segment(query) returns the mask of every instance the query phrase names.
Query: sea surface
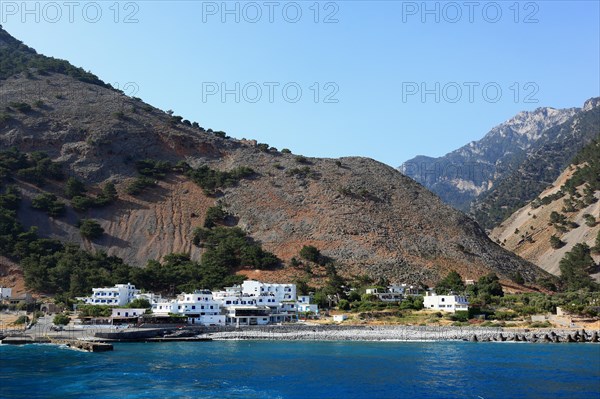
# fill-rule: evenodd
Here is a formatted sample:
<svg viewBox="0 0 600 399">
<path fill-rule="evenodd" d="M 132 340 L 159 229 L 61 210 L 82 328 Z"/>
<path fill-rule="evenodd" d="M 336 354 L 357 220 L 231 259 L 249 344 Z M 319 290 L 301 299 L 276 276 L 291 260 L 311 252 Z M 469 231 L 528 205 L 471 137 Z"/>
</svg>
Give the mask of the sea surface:
<svg viewBox="0 0 600 399">
<path fill-rule="evenodd" d="M 593 398 L 600 399 L 600 345 L 582 344 L 473 343 L 467 342 L 329 342 L 214 341 L 178 343 L 116 343 L 113 352 L 87 353 L 50 345 L 0 346 L 0 398 L 88 398 L 92 399 L 115 398 L 410 398 Z"/>
</svg>

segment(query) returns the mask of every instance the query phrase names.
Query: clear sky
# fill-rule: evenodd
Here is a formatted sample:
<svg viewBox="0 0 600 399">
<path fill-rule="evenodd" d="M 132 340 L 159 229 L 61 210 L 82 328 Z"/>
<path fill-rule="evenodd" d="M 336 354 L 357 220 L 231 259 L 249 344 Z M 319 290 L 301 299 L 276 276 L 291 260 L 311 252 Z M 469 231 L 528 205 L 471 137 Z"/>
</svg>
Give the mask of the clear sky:
<svg viewBox="0 0 600 399">
<path fill-rule="evenodd" d="M 338 157 L 351 155 L 368 156 L 396 167 L 416 154 L 439 156 L 483 136 L 491 128 L 519 112 L 549 105 L 556 108 L 581 106 L 586 99 L 600 95 L 600 10 L 598 1 L 459 1 L 455 2 L 357 1 L 259 1 L 255 2 L 165 1 L 84 1 L 29 2 L 1 0 L 0 22 L 11 34 L 42 53 L 67 60 L 97 74 L 100 78 L 158 107 L 238 138 L 250 138 L 310 156 Z"/>
</svg>

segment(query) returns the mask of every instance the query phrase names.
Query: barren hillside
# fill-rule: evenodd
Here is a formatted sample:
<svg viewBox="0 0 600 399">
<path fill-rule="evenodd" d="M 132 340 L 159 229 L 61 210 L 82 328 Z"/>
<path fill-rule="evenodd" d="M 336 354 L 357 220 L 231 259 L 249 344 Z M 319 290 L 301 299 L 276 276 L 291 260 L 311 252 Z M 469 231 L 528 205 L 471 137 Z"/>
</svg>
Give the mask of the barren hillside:
<svg viewBox="0 0 600 399">
<path fill-rule="evenodd" d="M 492 271 L 509 280 L 517 271 L 530 281 L 543 274 L 542 270 L 494 244 L 472 219 L 446 205 L 425 188 L 391 167 L 367 158 L 318 159 L 306 158 L 250 140 L 236 140 L 148 105 L 140 99 L 127 97 L 91 74 L 62 61 L 46 57 L 23 45 L 0 28 L 0 50 L 4 56 L 0 80 L 0 150 L 15 147 L 23 153 L 43 151 L 69 175 L 82 181 L 93 197 L 107 181 L 117 184 L 118 201 L 107 206 L 76 211 L 74 200 L 66 197 L 65 183 L 50 179 L 44 185 L 27 183 L 25 179 L 15 178 L 23 198 L 18 214 L 24 226 L 38 226 L 40 235 L 77 243 L 85 248 L 107 251 L 133 265 L 144 266 L 149 259 L 157 259 L 174 252 L 188 252 L 193 259 L 199 259 L 202 250 L 193 245 L 192 230 L 202 225 L 209 208 L 219 204 L 230 214 L 229 223 L 238 225 L 249 235 L 288 264 L 304 245 L 314 245 L 336 262 L 342 274 L 368 274 L 400 281 L 433 282 L 450 270 L 457 270 L 467 278 L 475 278 Z M 236 168 L 251 168 L 251 175 L 213 190 L 203 190 L 179 167 L 156 179 L 142 193 L 129 195 L 126 188 L 139 177 L 139 164 L 141 160 L 164 161 L 209 173 L 225 175 Z M 44 193 L 54 194 L 68 206 L 65 216 L 53 217 L 32 208 L 32 199 Z M 83 240 L 77 223 L 84 218 L 98 220 L 105 232 L 101 239 Z M 271 274 L 273 279 L 288 279 L 295 271 L 287 267 Z"/>
<path fill-rule="evenodd" d="M 516 212 L 499 226 L 492 231 L 491 235 L 492 239 L 501 242 L 503 246 L 551 273 L 556 275 L 560 274 L 559 263 L 566 253 L 579 243 L 585 243 L 593 247 L 600 228 L 600 223 L 592 227 L 587 224 L 584 215 L 591 215 L 598 218 L 600 214 L 600 202 L 596 202 L 573 212 L 564 212 L 564 197 L 553 200 L 548 204 L 536 207 L 530 203 Z M 566 181 L 571 178 L 576 169 L 572 166 L 563 172 L 555 182 L 538 197 L 542 199 L 557 193 Z M 564 232 L 551 223 L 551 214 L 554 212 L 567 215 L 567 222 L 576 223 L 568 231 Z M 552 248 L 550 241 L 553 235 L 560 238 L 564 244 L 561 248 Z M 581 195 L 584 187 L 580 186 L 577 191 Z M 600 192 L 596 192 L 595 197 L 600 199 Z M 600 256 L 593 257 L 598 264 Z"/>
</svg>

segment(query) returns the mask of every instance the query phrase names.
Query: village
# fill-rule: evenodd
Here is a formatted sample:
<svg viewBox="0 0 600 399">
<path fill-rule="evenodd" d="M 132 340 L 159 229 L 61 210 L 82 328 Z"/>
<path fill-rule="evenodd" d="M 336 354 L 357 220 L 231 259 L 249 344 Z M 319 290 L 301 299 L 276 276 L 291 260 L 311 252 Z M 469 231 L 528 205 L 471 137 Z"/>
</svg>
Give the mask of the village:
<svg viewBox="0 0 600 399">
<path fill-rule="evenodd" d="M 318 304 L 314 303 L 312 295 L 297 295 L 296 284 L 278 284 L 247 280 L 240 285 L 225 288 L 219 291 L 201 290 L 179 294 L 176 298 L 166 299 L 157 294 L 141 291 L 131 284 L 118 284 L 114 287 L 94 288 L 92 296 L 76 298 L 82 303 L 89 305 L 105 305 L 114 306 L 110 318 L 86 318 L 83 323 L 104 323 L 111 324 L 136 323 L 165 324 L 183 322 L 190 325 L 207 326 L 245 326 L 292 323 L 302 319 L 318 319 L 322 316 Z M 423 302 L 426 309 L 446 311 L 451 313 L 468 310 L 468 301 L 466 297 L 457 295 L 437 295 L 432 292 L 427 292 Z M 413 286 L 403 285 L 390 285 L 384 288 L 367 288 L 365 293 L 382 302 L 395 303 L 401 302 L 407 296 L 416 296 L 421 294 Z M 138 299 L 152 308 L 137 308 L 125 307 Z M 332 315 L 333 322 L 340 322 L 346 320 L 346 314 Z"/>
<path fill-rule="evenodd" d="M 175 324 L 212 327 L 227 326 L 256 326 L 273 324 L 294 323 L 300 320 L 317 320 L 328 317 L 334 322 L 343 322 L 348 318 L 345 313 L 331 315 L 327 311 L 324 315 L 318 304 L 314 303 L 313 295 L 298 295 L 296 284 L 284 284 L 268 283 L 252 280 L 245 280 L 242 284 L 224 288 L 218 291 L 200 290 L 180 294 L 173 298 L 166 298 L 158 294 L 142 291 L 130 283 L 118 284 L 112 287 L 93 288 L 90 296 L 76 298 L 77 302 L 72 309 L 80 315 L 72 322 L 73 326 L 129 325 L 138 327 Z M 424 295 L 423 305 L 425 309 L 450 313 L 461 311 L 468 311 L 469 302 L 466 296 L 458 295 L 437 295 L 434 291 L 421 292 L 413 286 L 405 284 L 392 284 L 386 287 L 367 288 L 365 294 L 374 300 L 383 303 L 400 303 L 405 299 Z M 9 305 L 21 309 L 34 306 L 36 310 L 46 314 L 59 313 L 63 310 L 51 303 L 35 304 L 31 296 L 12 297 L 10 288 L 0 288 L 0 300 L 5 306 Z M 105 309 L 110 308 L 110 314 L 89 311 L 90 306 Z"/>
</svg>

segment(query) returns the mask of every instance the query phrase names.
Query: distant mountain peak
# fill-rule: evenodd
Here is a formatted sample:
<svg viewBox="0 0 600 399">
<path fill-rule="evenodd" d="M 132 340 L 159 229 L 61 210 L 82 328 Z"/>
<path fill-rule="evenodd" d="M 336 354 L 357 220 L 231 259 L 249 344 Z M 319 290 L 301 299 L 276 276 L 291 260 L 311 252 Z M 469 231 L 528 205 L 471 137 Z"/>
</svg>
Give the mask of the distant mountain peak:
<svg viewBox="0 0 600 399">
<path fill-rule="evenodd" d="M 490 130 L 482 139 L 471 142 L 441 157 L 435 158 L 424 156 L 418 156 L 406 162 L 399 168 L 402 172 L 425 186 L 441 197 L 446 203 L 467 212 L 474 200 L 495 187 L 496 183 L 515 170 L 522 161 L 532 152 L 550 142 L 567 139 L 564 133 L 560 138 L 556 137 L 555 127 L 568 124 L 570 120 L 580 113 L 598 106 L 598 99 L 589 99 L 582 109 L 577 107 L 561 109 L 550 107 L 539 107 L 530 111 L 522 111 Z"/>
<path fill-rule="evenodd" d="M 594 97 L 596 98 L 591 98 L 587 100 L 584 104 L 583 109 L 584 111 L 588 111 L 591 110 L 600 106 L 600 97 Z"/>
</svg>

